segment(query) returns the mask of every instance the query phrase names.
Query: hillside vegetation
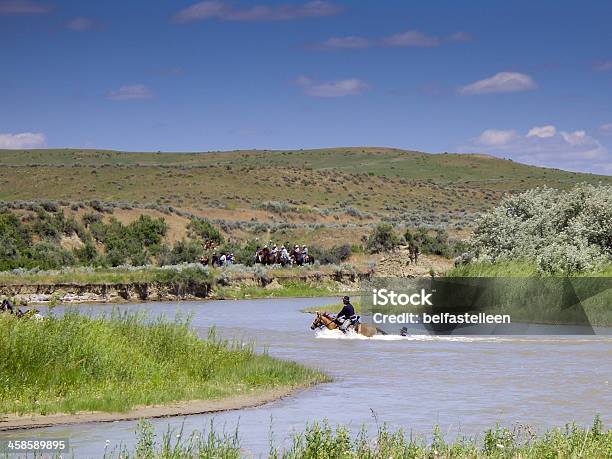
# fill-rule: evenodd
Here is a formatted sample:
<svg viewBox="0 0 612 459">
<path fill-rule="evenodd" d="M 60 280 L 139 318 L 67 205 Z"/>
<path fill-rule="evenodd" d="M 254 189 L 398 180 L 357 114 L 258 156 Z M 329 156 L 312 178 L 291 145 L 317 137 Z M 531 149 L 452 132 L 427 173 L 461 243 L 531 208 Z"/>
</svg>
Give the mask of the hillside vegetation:
<svg viewBox="0 0 612 459">
<path fill-rule="evenodd" d="M 359 224 L 375 220 L 407 221 L 416 226 L 425 224 L 461 227 L 470 222 L 474 214 L 493 207 L 504 192 L 521 191 L 545 184 L 556 188 L 566 188 L 577 182 L 612 184 L 612 178 L 529 166 L 484 155 L 448 154 L 433 154 L 382 148 L 338 148 L 334 149 L 287 151 L 245 151 L 171 154 L 167 153 L 131 153 L 95 150 L 0 150 L 0 199 L 5 201 L 45 199 L 71 201 L 90 200 L 170 206 L 229 221 L 245 221 L 336 224 L 347 223 Z"/>
<path fill-rule="evenodd" d="M 203 244 L 211 240 L 218 250 L 235 253 L 238 263 L 250 264 L 256 247 L 271 240 L 279 244 L 308 244 L 317 261 L 336 264 L 357 258 L 365 268 L 372 259 L 359 254 L 385 252 L 404 242 L 416 243 L 423 253 L 453 257 L 467 249 L 461 241 L 469 235 L 480 216 L 494 210 L 504 195 L 546 185 L 553 189 L 570 189 L 576 182 L 612 185 L 612 177 L 533 167 L 483 155 L 432 154 L 381 148 L 339 148 L 333 149 L 288 151 L 245 151 L 194 153 L 132 153 L 92 150 L 0 150 L 0 270 L 20 268 L 55 269 L 64 266 L 107 266 L 156 264 L 165 265 L 196 261 L 204 253 Z"/>
</svg>

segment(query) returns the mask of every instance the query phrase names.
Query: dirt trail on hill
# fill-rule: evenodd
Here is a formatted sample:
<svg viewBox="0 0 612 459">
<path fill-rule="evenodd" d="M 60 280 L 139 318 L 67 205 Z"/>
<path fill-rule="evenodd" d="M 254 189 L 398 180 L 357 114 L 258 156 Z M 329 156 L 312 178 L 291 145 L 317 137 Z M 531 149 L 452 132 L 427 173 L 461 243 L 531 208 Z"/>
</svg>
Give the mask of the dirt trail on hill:
<svg viewBox="0 0 612 459">
<path fill-rule="evenodd" d="M 418 263 L 415 264 L 410 261 L 408 247 L 404 246 L 394 252 L 386 254 L 377 261 L 375 272 L 376 277 L 416 277 L 429 276 L 432 268 L 437 274 L 447 271 L 453 267 L 453 261 L 440 256 L 420 254 L 418 258 Z"/>
</svg>

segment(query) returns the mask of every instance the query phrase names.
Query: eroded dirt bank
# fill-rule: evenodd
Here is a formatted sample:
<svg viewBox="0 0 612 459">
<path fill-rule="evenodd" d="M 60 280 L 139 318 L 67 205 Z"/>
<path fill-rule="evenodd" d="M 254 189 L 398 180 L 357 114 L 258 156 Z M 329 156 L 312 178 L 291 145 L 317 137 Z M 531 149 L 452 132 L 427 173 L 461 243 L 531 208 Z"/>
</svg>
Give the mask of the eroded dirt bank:
<svg viewBox="0 0 612 459">
<path fill-rule="evenodd" d="M 303 283 L 306 294 L 309 287 L 313 289 L 328 288 L 330 293 L 339 292 L 355 291 L 359 289 L 362 280 L 369 277 L 370 273 L 336 273 L 332 274 L 310 273 L 297 275 L 278 276 L 266 279 L 258 279 L 253 276 L 244 276 L 218 279 L 212 282 L 192 282 L 184 284 L 172 283 L 135 283 L 90 284 L 72 283 L 36 284 L 32 283 L 0 285 L 0 297 L 9 297 L 25 301 L 29 304 L 39 305 L 56 304 L 103 303 L 141 302 L 146 301 L 172 301 L 235 298 L 231 293 L 245 287 L 259 289 L 264 297 L 265 293 L 283 289 L 283 283 L 299 281 Z"/>
</svg>

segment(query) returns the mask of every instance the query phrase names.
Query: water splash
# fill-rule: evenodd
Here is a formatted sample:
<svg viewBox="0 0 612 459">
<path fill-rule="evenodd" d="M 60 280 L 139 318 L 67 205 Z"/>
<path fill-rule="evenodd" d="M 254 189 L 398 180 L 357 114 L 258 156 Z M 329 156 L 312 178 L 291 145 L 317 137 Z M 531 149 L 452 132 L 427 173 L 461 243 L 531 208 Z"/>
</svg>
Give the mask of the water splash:
<svg viewBox="0 0 612 459">
<path fill-rule="evenodd" d="M 591 343 L 594 341 L 612 342 L 612 338 L 602 336 L 592 337 L 560 337 L 536 336 L 532 337 L 516 336 L 454 336 L 442 335 L 410 334 L 405 336 L 392 334 L 384 335 L 376 335 L 370 338 L 351 331 L 344 333 L 338 330 L 333 330 L 323 329 L 315 331 L 315 338 L 320 339 L 355 340 L 382 341 L 445 342 L 489 342 L 494 343 L 503 342 L 526 343 L 557 343 L 561 342 L 582 343 Z"/>
</svg>

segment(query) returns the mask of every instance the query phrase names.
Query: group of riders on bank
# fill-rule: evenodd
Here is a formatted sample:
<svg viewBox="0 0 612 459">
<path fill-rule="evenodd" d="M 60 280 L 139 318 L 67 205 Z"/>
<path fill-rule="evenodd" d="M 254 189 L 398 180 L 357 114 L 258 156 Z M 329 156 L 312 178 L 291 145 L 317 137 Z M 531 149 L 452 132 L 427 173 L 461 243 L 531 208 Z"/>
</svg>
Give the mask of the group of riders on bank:
<svg viewBox="0 0 612 459">
<path fill-rule="evenodd" d="M 277 246 L 277 244 L 270 243 L 256 249 L 253 260 L 255 264 L 270 265 L 278 264 L 284 267 L 294 265 L 300 266 L 314 263 L 314 258 L 309 254 L 307 245 L 296 245 L 290 252 L 285 245 Z M 236 260 L 234 254 L 230 252 L 220 252 L 222 253 L 213 252 L 211 257 L 205 256 L 201 257 L 200 261 L 203 265 L 222 266 L 235 264 Z"/>
<path fill-rule="evenodd" d="M 292 265 L 296 265 L 301 266 L 305 264 L 314 264 L 314 258 L 309 254 L 307 245 L 300 246 L 296 244 L 291 252 L 283 245 L 279 248 L 276 244 L 272 244 L 272 249 L 267 245 L 257 248 L 254 259 L 255 263 L 267 265 L 275 264 L 279 264 L 283 266 Z"/>
</svg>

